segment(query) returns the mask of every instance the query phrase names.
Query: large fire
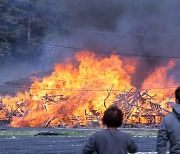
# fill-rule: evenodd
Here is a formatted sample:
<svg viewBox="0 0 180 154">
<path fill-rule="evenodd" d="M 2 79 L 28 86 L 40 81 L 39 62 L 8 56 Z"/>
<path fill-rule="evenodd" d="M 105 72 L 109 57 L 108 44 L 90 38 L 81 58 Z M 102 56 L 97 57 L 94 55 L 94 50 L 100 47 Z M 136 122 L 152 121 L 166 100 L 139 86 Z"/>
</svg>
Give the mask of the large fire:
<svg viewBox="0 0 180 154">
<path fill-rule="evenodd" d="M 24 93 L 19 93 L 14 97 L 9 96 L 1 97 L 2 105 L 2 110 L 0 110 L 0 117 L 1 119 L 6 116 L 11 118 L 10 126 L 15 127 L 43 127 L 50 126 L 54 127 L 60 124 L 65 123 L 71 125 L 72 118 L 77 118 L 77 123 L 81 121 L 81 125 L 86 125 L 88 122 L 88 116 L 93 115 L 100 117 L 105 109 L 105 101 L 107 106 L 111 105 L 116 99 L 118 94 L 126 92 L 132 89 L 137 90 L 133 85 L 132 80 L 132 76 L 136 73 L 136 69 L 139 63 L 137 59 L 131 58 L 122 58 L 117 55 L 113 54 L 110 57 L 102 58 L 88 51 L 83 51 L 75 54 L 73 61 L 67 60 L 63 63 L 55 64 L 53 73 L 49 76 L 44 78 L 39 81 L 37 78 L 31 86 L 29 90 Z M 142 89 L 147 90 L 152 95 L 156 95 L 155 100 L 157 102 L 163 106 L 168 102 L 170 97 L 173 96 L 174 89 L 177 85 L 174 83 L 173 78 L 167 77 L 167 71 L 171 69 L 176 65 L 175 61 L 171 60 L 167 66 L 163 66 L 156 68 L 154 72 L 150 74 L 142 84 Z M 174 87 L 171 89 L 164 89 L 164 87 Z M 128 122 L 131 122 L 132 117 Z"/>
</svg>

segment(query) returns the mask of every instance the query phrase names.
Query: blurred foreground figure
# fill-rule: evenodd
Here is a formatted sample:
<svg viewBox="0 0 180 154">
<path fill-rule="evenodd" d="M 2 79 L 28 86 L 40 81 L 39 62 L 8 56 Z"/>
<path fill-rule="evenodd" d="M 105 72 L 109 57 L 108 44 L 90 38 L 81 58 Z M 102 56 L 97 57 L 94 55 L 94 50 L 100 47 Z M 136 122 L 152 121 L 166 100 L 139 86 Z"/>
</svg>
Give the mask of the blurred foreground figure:
<svg viewBox="0 0 180 154">
<path fill-rule="evenodd" d="M 119 127 L 122 125 L 123 118 L 123 114 L 121 110 L 114 106 L 110 106 L 104 113 L 104 117 L 103 115 L 102 121 L 105 126 L 107 126 L 107 129 L 100 131 L 97 132 L 91 136 L 84 147 L 82 154 L 90 154 L 94 152 L 100 154 L 122 154 L 133 153 L 137 152 L 137 147 L 130 136 L 126 133 L 124 133 L 117 129 Z"/>
<path fill-rule="evenodd" d="M 165 117 L 159 128 L 157 140 L 157 150 L 158 154 L 165 154 L 166 152 L 166 145 L 169 140 L 170 144 L 170 150 L 169 148 L 170 154 L 180 154 L 180 87 L 178 87 L 175 91 L 175 95 L 176 103 L 173 107 L 173 109 L 171 113 L 166 116 Z"/>
</svg>

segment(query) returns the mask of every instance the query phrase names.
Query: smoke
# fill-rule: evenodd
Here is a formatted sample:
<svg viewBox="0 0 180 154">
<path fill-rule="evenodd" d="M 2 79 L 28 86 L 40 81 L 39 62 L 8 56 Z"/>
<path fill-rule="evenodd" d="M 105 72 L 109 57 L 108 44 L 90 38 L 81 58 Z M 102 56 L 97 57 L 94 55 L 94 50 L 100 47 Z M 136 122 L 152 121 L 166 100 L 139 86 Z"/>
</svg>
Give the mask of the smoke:
<svg viewBox="0 0 180 154">
<path fill-rule="evenodd" d="M 102 48 L 107 50 L 115 48 L 124 52 L 138 53 L 142 53 L 150 55 L 156 55 L 173 56 L 178 54 L 179 46 L 179 36 L 170 34 L 178 34 L 180 31 L 179 9 L 178 4 L 180 4 L 178 1 L 170 2 L 168 0 L 162 1 L 138 0 L 135 2 L 131 0 L 123 1 L 125 0 L 91 0 L 91 1 L 75 0 L 77 1 L 71 0 L 68 1 L 62 0 L 56 4 L 58 8 L 56 16 L 59 16 L 61 23 L 60 27 L 64 28 L 69 29 L 69 33 L 68 39 L 64 42 L 59 42 L 59 44 L 64 44 L 73 46 L 78 47 L 82 47 L 96 49 Z M 79 29 L 79 31 L 73 30 L 70 29 Z M 59 38 L 64 37 L 60 35 Z M 83 42 L 80 45 L 79 42 Z M 54 9 L 54 6 L 51 7 Z"/>
<path fill-rule="evenodd" d="M 24 63 L 18 62 L 12 61 L 14 62 L 7 62 L 1 63 L 0 68 L 0 72 L 1 76 L 0 77 L 0 84 L 2 84 L 8 81 L 18 80 L 18 79 L 27 77 L 27 75 L 32 73 L 32 69 L 33 69 L 29 63 Z"/>
<path fill-rule="evenodd" d="M 33 69 L 42 70 L 47 70 L 52 68 L 54 63 L 61 61 L 77 52 L 72 48 L 86 49 L 90 49 L 101 52 L 103 56 L 108 56 L 107 51 L 111 52 L 112 50 L 116 50 L 116 52 L 136 54 L 148 56 L 179 56 L 180 40 L 180 15 L 179 11 L 180 1 L 176 0 L 135 0 L 93 0 L 89 1 L 81 0 L 56 0 L 49 3 L 42 5 L 39 4 L 39 9 L 48 12 L 49 18 L 53 19 L 53 27 L 49 27 L 47 34 L 42 41 L 47 44 L 53 44 L 51 45 L 42 45 L 43 52 L 38 59 L 38 65 Z M 140 57 L 140 64 L 134 77 L 133 80 L 138 83 L 143 81 L 149 73 L 151 73 L 158 65 L 162 64 L 162 59 L 156 58 L 146 58 Z M 176 75 L 180 73 L 176 70 L 174 74 L 173 70 L 171 73 Z M 163 59 L 163 64 L 166 60 L 168 63 L 168 59 Z"/>
<path fill-rule="evenodd" d="M 69 33 L 65 35 L 58 35 L 61 40 L 58 44 L 76 48 L 89 49 L 100 51 L 103 55 L 103 51 L 109 51 L 116 50 L 117 52 L 143 55 L 148 56 L 179 56 L 180 38 L 180 19 L 179 8 L 180 2 L 174 0 L 170 2 L 167 0 L 163 1 L 139 0 L 135 1 L 131 0 L 93 0 L 89 1 L 79 0 L 62 0 L 57 2 L 57 4 L 52 6 L 55 16 L 58 16 L 62 23 L 59 25 L 63 30 Z M 169 59 L 150 58 L 140 57 L 140 64 L 134 77 L 133 78 L 134 82 L 141 83 L 158 65 L 167 64 Z M 68 51 L 62 48 L 61 52 L 56 54 L 56 57 L 62 57 L 62 52 L 68 56 L 75 51 Z M 58 38 L 50 40 L 53 42 L 57 42 Z M 136 85 L 139 87 L 142 85 Z M 175 74 L 177 75 L 177 70 Z"/>
</svg>

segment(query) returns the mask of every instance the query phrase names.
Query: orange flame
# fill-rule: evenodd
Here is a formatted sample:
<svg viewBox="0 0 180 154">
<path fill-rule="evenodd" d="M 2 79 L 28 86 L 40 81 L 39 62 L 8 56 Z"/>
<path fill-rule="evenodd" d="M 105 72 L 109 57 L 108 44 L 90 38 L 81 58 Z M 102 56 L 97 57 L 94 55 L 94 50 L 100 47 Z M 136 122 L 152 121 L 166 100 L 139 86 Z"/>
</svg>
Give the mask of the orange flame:
<svg viewBox="0 0 180 154">
<path fill-rule="evenodd" d="M 37 127 L 56 126 L 62 123 L 67 123 L 71 126 L 70 124 L 73 118 L 78 118 L 76 122 L 81 122 L 82 126 L 86 124 L 88 115 L 97 115 L 100 117 L 105 109 L 104 103 L 107 97 L 106 104 L 109 107 L 116 98 L 117 94 L 128 91 L 132 88 L 137 89 L 132 84 L 132 76 L 136 71 L 136 67 L 139 62 L 135 59 L 130 58 L 126 59 L 122 59 L 118 56 L 113 54 L 109 57 L 103 58 L 98 58 L 95 54 L 88 51 L 83 51 L 75 54 L 74 60 L 63 63 L 55 64 L 54 71 L 50 76 L 43 78 L 41 82 L 37 80 L 31 85 L 30 90 L 24 93 L 18 93 L 16 97 L 5 96 L 2 100 L 3 107 L 11 118 L 11 127 Z M 143 86 L 144 89 L 175 85 L 172 79 L 168 80 L 165 73 L 175 65 L 175 61 L 170 61 L 167 67 L 162 67 L 158 68 L 144 81 Z M 165 99 L 167 94 L 163 89 L 156 91 L 150 90 L 151 94 L 160 94 L 159 100 Z M 153 86 L 148 84 L 153 82 Z M 0 112 L 0 117 L 3 117 Z M 108 94 L 110 94 L 108 98 Z"/>
<path fill-rule="evenodd" d="M 168 65 L 163 67 L 164 66 L 159 67 L 150 75 L 148 77 L 143 83 L 142 87 L 145 89 L 149 89 L 149 94 L 152 95 L 158 95 L 156 99 L 156 101 L 162 105 L 162 107 L 165 107 L 165 103 L 167 103 L 169 101 L 174 101 L 175 103 L 174 96 L 174 92 L 175 88 L 173 88 L 179 86 L 175 84 L 173 78 L 171 77 L 167 77 L 166 73 L 167 75 L 168 70 L 172 69 L 175 65 L 175 61 L 171 60 L 168 63 Z M 170 87 L 165 89 L 164 88 L 164 87 Z M 168 89 L 171 88 L 171 90 Z M 171 100 L 168 99 L 172 98 L 171 99 Z"/>
</svg>

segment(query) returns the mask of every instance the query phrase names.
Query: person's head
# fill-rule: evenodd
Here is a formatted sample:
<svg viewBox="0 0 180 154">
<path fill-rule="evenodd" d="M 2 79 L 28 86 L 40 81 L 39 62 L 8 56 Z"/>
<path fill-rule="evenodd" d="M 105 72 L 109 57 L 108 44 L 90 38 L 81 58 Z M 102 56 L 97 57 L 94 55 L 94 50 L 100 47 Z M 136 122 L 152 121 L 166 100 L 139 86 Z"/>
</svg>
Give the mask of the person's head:
<svg viewBox="0 0 180 154">
<path fill-rule="evenodd" d="M 175 91 L 175 95 L 176 103 L 179 104 L 180 104 L 180 87 L 178 87 Z"/>
<path fill-rule="evenodd" d="M 123 114 L 122 112 L 118 107 L 114 106 L 110 106 L 104 113 L 102 120 L 103 124 L 110 128 L 110 127 L 112 128 L 116 128 L 121 126 L 122 124 L 123 118 Z"/>
</svg>

